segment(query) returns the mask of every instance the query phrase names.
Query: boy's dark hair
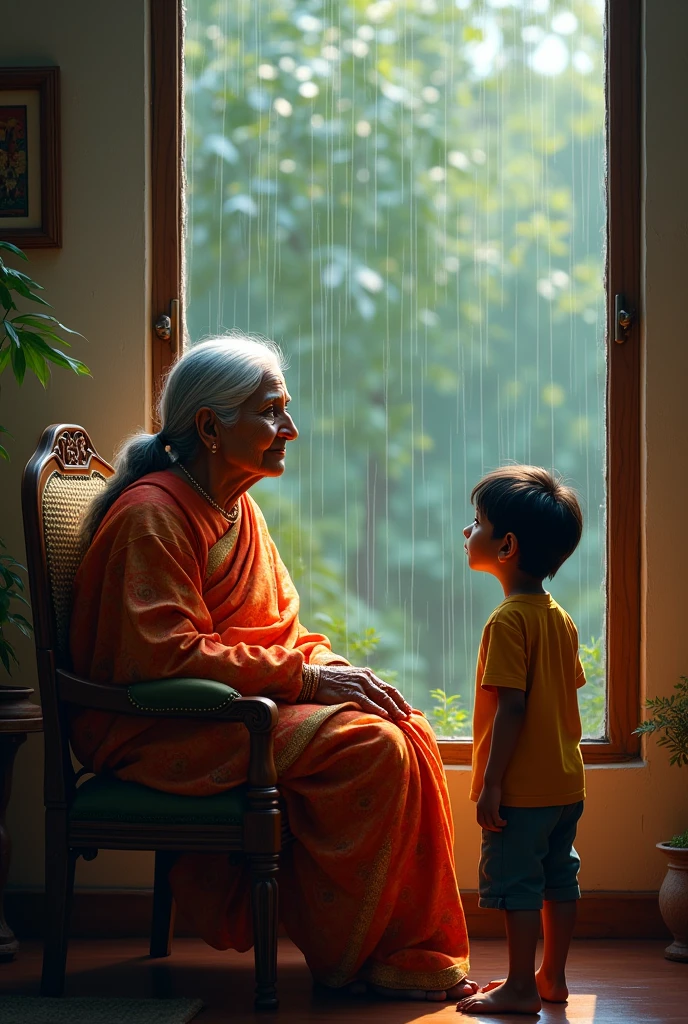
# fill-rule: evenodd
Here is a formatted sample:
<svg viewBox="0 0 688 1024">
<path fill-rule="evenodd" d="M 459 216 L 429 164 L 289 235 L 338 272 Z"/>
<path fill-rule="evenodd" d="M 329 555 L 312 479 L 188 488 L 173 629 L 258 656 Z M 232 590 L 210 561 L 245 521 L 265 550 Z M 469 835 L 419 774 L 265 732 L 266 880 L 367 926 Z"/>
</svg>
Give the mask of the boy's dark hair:
<svg viewBox="0 0 688 1024">
<path fill-rule="evenodd" d="M 552 578 L 563 563 L 575 550 L 581 538 L 583 522 L 582 512 L 575 492 L 558 478 L 543 468 L 526 465 L 513 465 L 499 468 L 489 473 L 472 489 L 471 502 L 493 525 L 493 537 L 500 538 L 511 532 L 516 536 L 519 546 L 519 569 L 539 579 Z"/>
</svg>

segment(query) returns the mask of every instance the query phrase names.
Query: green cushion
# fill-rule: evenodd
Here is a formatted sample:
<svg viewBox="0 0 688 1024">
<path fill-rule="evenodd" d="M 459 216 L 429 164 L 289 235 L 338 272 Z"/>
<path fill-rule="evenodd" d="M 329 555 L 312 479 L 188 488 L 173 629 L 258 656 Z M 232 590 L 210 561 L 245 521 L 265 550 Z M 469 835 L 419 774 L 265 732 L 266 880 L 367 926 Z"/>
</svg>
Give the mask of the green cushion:
<svg viewBox="0 0 688 1024">
<path fill-rule="evenodd" d="M 141 682 L 129 685 L 127 690 L 130 701 L 138 708 L 155 712 L 176 711 L 215 711 L 225 708 L 241 695 L 234 689 L 222 683 L 213 680 L 193 678 L 174 678 L 170 679 Z"/>
<path fill-rule="evenodd" d="M 97 775 L 84 782 L 77 790 L 70 814 L 72 821 L 122 822 L 179 825 L 193 824 L 204 825 L 241 825 L 246 807 L 246 787 L 242 786 L 214 795 L 202 797 L 183 796 L 161 792 L 133 782 L 123 781 L 111 776 Z"/>
</svg>

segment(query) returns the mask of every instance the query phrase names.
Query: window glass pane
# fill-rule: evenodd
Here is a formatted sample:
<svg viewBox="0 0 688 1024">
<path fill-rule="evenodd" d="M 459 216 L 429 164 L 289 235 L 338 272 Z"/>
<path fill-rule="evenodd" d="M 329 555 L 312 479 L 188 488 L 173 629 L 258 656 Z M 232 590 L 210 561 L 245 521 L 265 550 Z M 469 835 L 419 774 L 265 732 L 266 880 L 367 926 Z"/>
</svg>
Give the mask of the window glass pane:
<svg viewBox="0 0 688 1024">
<path fill-rule="evenodd" d="M 188 329 L 194 341 L 234 326 L 277 339 L 291 360 L 288 381 L 301 438 L 289 449 L 286 475 L 254 489 L 302 597 L 302 621 L 329 634 L 336 648 L 393 680 L 444 736 L 469 736 L 475 661 L 482 625 L 502 594 L 495 580 L 467 570 L 461 529 L 472 517 L 468 494 L 483 472 L 510 459 L 554 467 L 579 489 L 587 516 L 583 543 L 550 585 L 578 625 L 590 684 L 581 691 L 585 735 L 604 735 L 604 296 L 603 292 L 604 174 L 603 1 L 582 0 L 187 0 L 186 85 Z"/>
</svg>

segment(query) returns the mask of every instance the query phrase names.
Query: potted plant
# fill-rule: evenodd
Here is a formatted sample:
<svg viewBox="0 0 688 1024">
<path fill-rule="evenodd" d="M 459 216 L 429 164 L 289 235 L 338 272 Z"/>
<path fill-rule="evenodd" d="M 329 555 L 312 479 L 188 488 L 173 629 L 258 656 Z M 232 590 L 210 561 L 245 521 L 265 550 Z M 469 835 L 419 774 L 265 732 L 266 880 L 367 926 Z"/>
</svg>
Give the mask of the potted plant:
<svg viewBox="0 0 688 1024">
<path fill-rule="evenodd" d="M 0 323 L 0 376 L 10 366 L 17 384 L 22 385 L 27 370 L 33 372 L 45 389 L 50 378 L 50 363 L 68 369 L 80 375 L 89 375 L 89 370 L 82 362 L 69 356 L 54 344 L 70 347 L 61 333 L 76 334 L 47 312 L 30 310 L 22 313 L 17 304 L 31 302 L 47 308 L 49 304 L 36 293 L 43 288 L 25 273 L 7 266 L 2 257 L 5 251 L 27 261 L 21 249 L 8 242 L 0 241 L 0 309 L 3 313 Z M 31 632 L 31 624 L 16 608 L 17 602 L 27 605 L 21 573 L 24 569 L 6 550 L 3 542 L 0 538 L 0 662 L 7 673 L 11 675 L 11 662 L 17 660 L 13 644 L 6 634 L 7 626 L 28 636 Z M 9 460 L 9 454 L 4 446 L 0 443 L 0 459 Z M 0 425 L 0 434 L 12 436 L 6 427 Z M 10 694 L 10 688 L 6 687 L 4 693 L 7 698 Z M 13 696 L 19 691 L 13 686 L 11 692 Z M 28 694 L 33 691 L 23 688 L 22 693 Z"/>
<path fill-rule="evenodd" d="M 688 963 L 688 829 L 668 841 L 658 843 L 657 848 L 668 858 L 667 873 L 660 889 L 659 902 L 663 919 L 674 937 L 674 941 L 665 949 L 665 958 Z M 645 705 L 650 714 L 649 718 L 639 726 L 636 732 L 641 734 L 660 733 L 658 745 L 667 747 L 670 754 L 670 764 L 680 767 L 688 764 L 688 677 L 682 677 L 675 687 L 676 692 L 669 697 L 649 698 Z"/>
</svg>

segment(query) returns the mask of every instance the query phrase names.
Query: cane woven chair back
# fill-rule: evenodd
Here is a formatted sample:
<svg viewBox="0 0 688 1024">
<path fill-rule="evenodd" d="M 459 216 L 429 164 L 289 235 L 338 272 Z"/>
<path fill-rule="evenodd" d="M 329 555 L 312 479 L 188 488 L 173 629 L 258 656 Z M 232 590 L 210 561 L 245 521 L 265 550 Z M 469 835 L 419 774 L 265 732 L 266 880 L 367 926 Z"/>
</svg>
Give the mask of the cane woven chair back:
<svg viewBox="0 0 688 1024">
<path fill-rule="evenodd" d="M 84 552 L 80 529 L 84 515 L 91 501 L 103 490 L 113 470 L 96 452 L 87 433 L 78 426 L 62 424 L 46 428 L 36 453 L 26 469 L 23 488 L 24 513 L 28 552 L 32 603 L 34 608 L 37 648 L 53 650 L 57 667 L 67 667 L 69 660 L 69 622 L 73 581 Z"/>
<path fill-rule="evenodd" d="M 45 789 L 46 803 L 66 801 L 73 792 L 75 775 L 70 755 L 66 711 L 57 698 L 55 668 L 69 668 L 69 626 L 72 584 L 84 550 L 79 531 L 83 515 L 91 500 L 105 486 L 114 469 L 98 455 L 85 429 L 73 424 L 56 424 L 45 429 L 36 451 L 26 467 L 22 483 L 22 501 L 27 561 L 45 738 Z"/>
<path fill-rule="evenodd" d="M 55 470 L 46 481 L 42 498 L 42 509 L 49 591 L 54 617 L 56 651 L 58 663 L 63 664 L 68 660 L 70 606 L 73 581 L 84 552 L 84 547 L 80 535 L 80 528 L 86 510 L 92 499 L 98 495 L 106 485 L 106 479 L 101 472 L 65 475 Z"/>
</svg>

